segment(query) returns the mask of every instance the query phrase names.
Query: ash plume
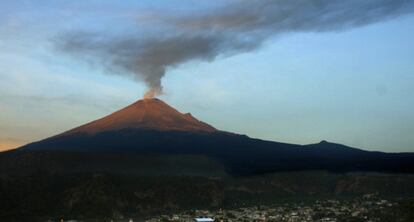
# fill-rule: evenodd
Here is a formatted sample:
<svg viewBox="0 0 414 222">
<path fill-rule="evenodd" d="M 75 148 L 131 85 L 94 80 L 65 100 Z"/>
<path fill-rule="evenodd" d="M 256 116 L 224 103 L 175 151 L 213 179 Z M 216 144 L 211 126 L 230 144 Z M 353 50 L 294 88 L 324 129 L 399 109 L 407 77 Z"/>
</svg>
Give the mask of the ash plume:
<svg viewBox="0 0 414 222">
<path fill-rule="evenodd" d="M 155 34 L 145 35 L 137 30 L 114 35 L 110 32 L 96 33 L 90 33 L 81 31 L 64 33 L 57 38 L 56 45 L 60 51 L 79 57 L 86 58 L 104 65 L 110 73 L 132 76 L 136 80 L 145 82 L 149 89 L 144 97 L 152 97 L 162 94 L 162 87 L 161 80 L 168 70 L 184 63 L 195 60 L 206 61 L 212 61 L 220 57 L 227 57 L 259 48 L 264 42 L 278 36 L 295 32 L 322 32 L 341 31 L 391 19 L 414 12 L 414 1 L 409 0 L 268 0 L 250 1 L 246 0 L 230 1 L 227 5 L 209 11 L 189 12 L 185 14 L 163 13 L 150 15 L 152 25 L 156 28 Z"/>
</svg>

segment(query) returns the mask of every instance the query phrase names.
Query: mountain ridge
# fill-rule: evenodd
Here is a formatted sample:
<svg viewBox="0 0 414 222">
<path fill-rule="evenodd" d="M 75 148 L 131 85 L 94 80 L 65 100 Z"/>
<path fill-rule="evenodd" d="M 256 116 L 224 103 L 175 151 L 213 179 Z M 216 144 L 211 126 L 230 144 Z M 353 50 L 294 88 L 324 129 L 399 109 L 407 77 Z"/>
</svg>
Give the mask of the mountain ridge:
<svg viewBox="0 0 414 222">
<path fill-rule="evenodd" d="M 180 131 L 203 132 L 209 133 L 218 131 L 214 127 L 195 118 L 189 113 L 181 113 L 161 100 L 155 98 L 147 99 L 139 100 L 124 108 L 114 112 L 111 114 L 97 120 L 88 123 L 65 132 L 61 135 L 69 135 L 75 133 L 82 133 L 95 134 L 99 132 L 110 131 L 128 128 L 147 129 L 153 129 L 163 131 L 177 130 Z"/>
<path fill-rule="evenodd" d="M 318 143 L 305 145 L 291 144 L 252 138 L 247 136 L 218 130 L 212 126 L 198 120 L 190 114 L 184 114 L 158 99 L 145 99 L 136 102 L 122 109 L 102 118 L 49 138 L 23 146 L 7 154 L 23 160 L 36 156 L 40 156 L 32 166 L 44 166 L 40 159 L 45 158 L 64 169 L 71 165 L 71 158 L 84 160 L 90 158 L 94 159 L 93 164 L 76 161 L 83 170 L 99 169 L 129 171 L 142 168 L 141 161 L 128 165 L 124 165 L 117 160 L 111 159 L 110 154 L 122 155 L 125 160 L 145 157 L 159 159 L 167 158 L 169 164 L 173 158 L 178 163 L 186 159 L 175 172 L 185 172 L 184 168 L 191 168 L 206 169 L 205 163 L 211 161 L 221 166 L 214 169 L 223 169 L 228 175 L 253 175 L 283 171 L 324 170 L 335 172 L 367 171 L 409 173 L 414 173 L 414 153 L 388 153 L 368 151 L 339 144 L 322 141 Z M 149 171 L 159 168 L 160 161 L 151 161 L 145 166 Z M 203 161 L 195 163 L 187 158 L 182 157 L 187 155 L 200 157 Z M 199 175 L 205 175 L 206 170 L 202 170 Z M 9 161 L 12 167 L 14 161 Z M 209 161 L 204 161 L 206 157 Z"/>
</svg>

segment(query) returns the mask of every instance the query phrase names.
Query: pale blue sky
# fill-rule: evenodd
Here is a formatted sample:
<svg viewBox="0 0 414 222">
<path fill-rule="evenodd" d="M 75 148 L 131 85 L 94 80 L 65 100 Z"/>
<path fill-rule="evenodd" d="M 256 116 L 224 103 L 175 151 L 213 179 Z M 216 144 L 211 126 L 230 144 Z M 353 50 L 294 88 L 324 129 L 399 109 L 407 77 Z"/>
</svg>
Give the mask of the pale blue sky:
<svg viewBox="0 0 414 222">
<path fill-rule="evenodd" d="M 248 135 L 252 137 L 291 143 L 306 144 L 326 140 L 366 149 L 394 152 L 414 151 L 414 60 L 414 15 L 406 15 L 394 19 L 338 32 L 308 32 L 286 33 L 270 39 L 259 49 L 210 62 L 193 61 L 169 70 L 162 80 L 165 94 L 159 97 L 182 112 L 190 112 L 198 118 L 220 129 Z M 151 32 L 145 24 L 146 13 L 154 14 L 167 10 L 177 13 L 191 13 L 194 9 L 203 10 L 223 3 L 223 1 L 213 1 L 208 4 L 194 0 L 190 1 L 137 1 L 104 1 L 47 1 L 3 1 L 0 10 L 0 150 L 48 137 L 103 116 L 139 99 L 146 90 L 145 84 L 126 77 L 110 74 L 99 64 L 87 62 L 62 54 L 54 49 L 53 42 L 56 35 L 69 30 L 109 30 L 113 33 L 123 32 L 138 22 L 139 32 Z"/>
</svg>

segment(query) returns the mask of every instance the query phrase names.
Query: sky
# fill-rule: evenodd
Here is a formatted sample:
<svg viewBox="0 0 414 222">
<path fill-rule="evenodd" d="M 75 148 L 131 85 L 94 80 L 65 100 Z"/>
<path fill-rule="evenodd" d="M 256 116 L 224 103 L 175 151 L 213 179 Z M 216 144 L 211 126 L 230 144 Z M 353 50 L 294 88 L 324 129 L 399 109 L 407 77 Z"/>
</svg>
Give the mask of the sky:
<svg viewBox="0 0 414 222">
<path fill-rule="evenodd" d="M 414 1 L 399 0 L 333 1 L 318 0 L 302 1 L 265 0 L 261 1 L 225 0 L 200 1 L 196 0 L 106 1 L 5 1 L 0 6 L 0 150 L 6 150 L 55 135 L 106 115 L 142 98 L 144 94 L 158 97 L 182 112 L 190 112 L 197 118 L 219 129 L 248 135 L 255 138 L 298 144 L 316 143 L 325 140 L 365 149 L 392 152 L 414 152 L 414 40 Z"/>
</svg>

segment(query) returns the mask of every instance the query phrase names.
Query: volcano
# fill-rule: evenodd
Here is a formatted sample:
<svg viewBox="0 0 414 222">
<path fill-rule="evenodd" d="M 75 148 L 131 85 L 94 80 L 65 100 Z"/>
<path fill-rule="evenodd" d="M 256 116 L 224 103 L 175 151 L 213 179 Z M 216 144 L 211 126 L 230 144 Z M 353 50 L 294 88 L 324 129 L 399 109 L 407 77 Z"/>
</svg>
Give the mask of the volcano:
<svg viewBox="0 0 414 222">
<path fill-rule="evenodd" d="M 190 114 L 181 113 L 159 99 L 143 99 L 105 117 L 43 140 L 28 144 L 17 149 L 0 153 L 0 216 L 7 221 L 45 221 L 52 216 L 60 219 L 63 213 L 66 217 L 97 218 L 120 218 L 119 214 L 135 216 L 142 216 L 172 210 L 213 207 L 243 206 L 247 203 L 260 204 L 265 200 L 271 200 L 293 197 L 359 194 L 363 190 L 368 193 L 382 192 L 386 194 L 411 195 L 414 179 L 411 175 L 414 171 L 414 153 L 388 153 L 367 151 L 325 141 L 307 145 L 288 144 L 251 138 L 247 136 L 219 130 L 208 124 L 198 120 Z M 376 172 L 370 176 L 358 176 L 362 173 Z"/>
<path fill-rule="evenodd" d="M 147 173 L 152 172 L 165 174 L 169 172 L 185 174 L 189 172 L 202 175 L 251 175 L 282 171 L 323 170 L 339 172 L 362 171 L 391 172 L 414 172 L 414 155 L 410 153 L 392 153 L 372 152 L 324 141 L 315 144 L 303 145 L 282 143 L 251 138 L 247 136 L 218 130 L 212 126 L 196 119 L 189 113 L 185 114 L 181 113 L 161 100 L 155 98 L 140 100 L 126 107 L 107 116 L 49 138 L 26 145 L 16 150 L 7 152 L 0 156 L 14 156 L 13 161 L 26 158 L 30 156 L 29 160 L 18 160 L 24 163 L 24 169 L 30 171 L 35 169 L 48 170 L 73 170 L 90 171 L 97 170 L 119 172 Z M 11 166 L 4 166 L 4 169 L 15 166 L 12 161 Z M 4 163 L 8 162 L 6 157 Z"/>
<path fill-rule="evenodd" d="M 114 113 L 103 118 L 84 125 L 69 131 L 65 133 L 65 135 L 79 133 L 94 134 L 107 131 L 112 131 L 130 128 L 131 129 L 150 129 L 162 131 L 175 131 L 202 132 L 213 132 L 217 131 L 215 128 L 194 118 L 190 113 L 183 114 L 162 101 L 158 99 L 154 98 L 152 99 L 146 99 L 140 100 Z"/>
</svg>

